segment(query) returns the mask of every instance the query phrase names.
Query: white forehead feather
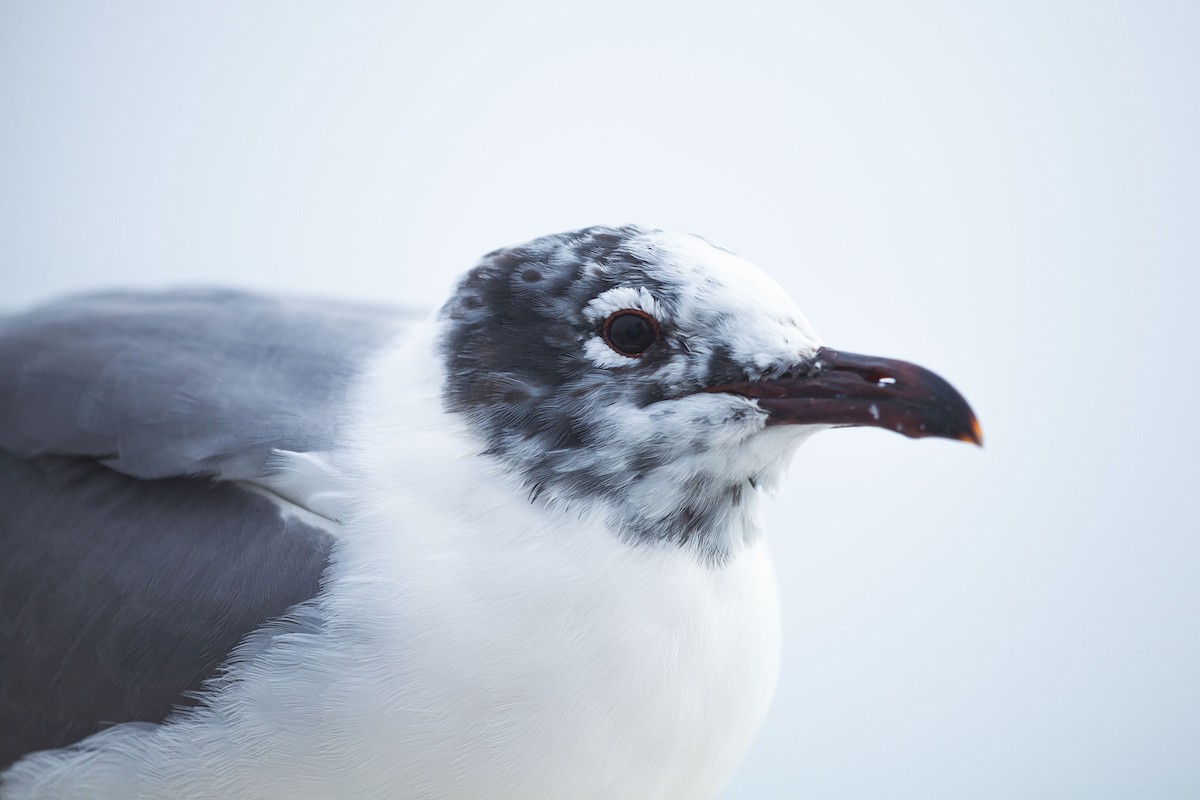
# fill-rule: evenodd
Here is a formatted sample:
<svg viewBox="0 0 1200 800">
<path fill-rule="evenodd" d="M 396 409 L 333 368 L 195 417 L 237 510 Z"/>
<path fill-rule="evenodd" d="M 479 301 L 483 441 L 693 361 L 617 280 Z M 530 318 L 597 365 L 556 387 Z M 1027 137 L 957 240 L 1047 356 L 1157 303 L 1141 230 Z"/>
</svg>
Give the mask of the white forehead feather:
<svg viewBox="0 0 1200 800">
<path fill-rule="evenodd" d="M 675 324 L 682 330 L 724 342 L 741 363 L 763 369 L 782 363 L 791 363 L 798 357 L 811 357 L 822 343 L 800 311 L 779 284 L 749 262 L 696 236 L 674 232 L 657 232 L 632 242 L 630 248 L 651 263 L 657 263 L 680 288 L 679 308 L 673 309 Z"/>
</svg>

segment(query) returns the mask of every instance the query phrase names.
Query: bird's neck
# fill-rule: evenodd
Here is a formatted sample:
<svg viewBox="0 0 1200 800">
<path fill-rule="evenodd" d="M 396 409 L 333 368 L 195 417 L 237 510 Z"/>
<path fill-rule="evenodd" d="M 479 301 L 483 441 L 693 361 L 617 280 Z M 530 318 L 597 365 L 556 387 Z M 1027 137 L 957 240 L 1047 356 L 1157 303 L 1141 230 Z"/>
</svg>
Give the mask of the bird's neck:
<svg viewBox="0 0 1200 800">
<path fill-rule="evenodd" d="M 786 463 L 799 440 L 794 429 L 781 437 L 768 429 L 737 451 L 705 450 L 639 472 L 627 471 L 601 495 L 574 489 L 566 483 L 531 484 L 528 471 L 511 458 L 491 453 L 463 415 L 445 410 L 442 394 L 443 378 L 431 332 L 409 338 L 403 347 L 384 353 L 363 378 L 357 398 L 357 426 L 348 432 L 349 445 L 342 456 L 358 497 L 370 498 L 371 512 L 399 521 L 423 505 L 476 519 L 513 520 L 529 529 L 543 524 L 561 531 L 586 526 L 604 529 L 631 547 L 679 548 L 711 568 L 727 564 L 761 535 L 761 487 L 774 479 L 758 470 L 760 463 Z"/>
</svg>

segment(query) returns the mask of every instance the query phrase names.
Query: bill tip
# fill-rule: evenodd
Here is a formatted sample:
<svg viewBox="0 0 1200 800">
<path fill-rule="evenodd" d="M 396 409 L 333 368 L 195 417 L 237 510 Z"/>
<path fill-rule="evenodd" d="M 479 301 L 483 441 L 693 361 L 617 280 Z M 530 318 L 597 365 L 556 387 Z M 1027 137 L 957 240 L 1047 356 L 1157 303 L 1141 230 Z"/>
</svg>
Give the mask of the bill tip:
<svg viewBox="0 0 1200 800">
<path fill-rule="evenodd" d="M 983 447 L 983 436 L 980 424 L 976 418 L 972 417 L 970 424 L 970 431 L 962 434 L 958 440 L 968 443 L 973 444 L 981 448 Z"/>
</svg>

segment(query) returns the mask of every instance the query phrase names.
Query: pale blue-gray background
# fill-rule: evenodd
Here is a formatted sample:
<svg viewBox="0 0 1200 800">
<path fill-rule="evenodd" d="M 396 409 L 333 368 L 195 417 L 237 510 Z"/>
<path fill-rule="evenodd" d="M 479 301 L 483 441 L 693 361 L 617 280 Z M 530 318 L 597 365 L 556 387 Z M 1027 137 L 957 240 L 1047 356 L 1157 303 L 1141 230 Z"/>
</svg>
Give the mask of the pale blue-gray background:
<svg viewBox="0 0 1200 800">
<path fill-rule="evenodd" d="M 0 14 L 0 306 L 16 307 L 83 287 L 206 282 L 431 304 L 486 249 L 591 223 L 633 221 L 694 231 L 757 262 L 782 282 L 835 347 L 913 359 L 941 371 L 970 397 L 984 423 L 987 450 L 860 430 L 824 433 L 804 448 L 769 519 L 785 607 L 785 659 L 776 705 L 728 798 L 1200 798 L 1200 537 L 1195 306 L 1200 299 L 1200 6 L 1194 2 L 796 3 L 311 3 L 5 2 Z"/>
</svg>

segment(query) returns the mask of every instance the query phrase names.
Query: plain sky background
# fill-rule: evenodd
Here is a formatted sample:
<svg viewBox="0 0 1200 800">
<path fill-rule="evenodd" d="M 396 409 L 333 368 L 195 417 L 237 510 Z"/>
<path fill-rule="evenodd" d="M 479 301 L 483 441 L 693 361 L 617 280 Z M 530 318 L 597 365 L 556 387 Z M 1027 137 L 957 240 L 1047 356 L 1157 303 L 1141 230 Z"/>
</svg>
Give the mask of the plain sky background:
<svg viewBox="0 0 1200 800">
<path fill-rule="evenodd" d="M 0 306 L 15 308 L 81 288 L 211 283 L 432 305 L 485 250 L 592 223 L 634 222 L 693 231 L 754 261 L 784 284 L 832 346 L 919 361 L 949 378 L 973 403 L 985 428 L 986 450 L 865 430 L 825 432 L 805 446 L 767 518 L 784 600 L 785 658 L 775 707 L 727 798 L 1200 798 L 1200 538 L 1195 307 L 1200 296 L 1200 5 L 1194 2 L 610 3 L 0 2 Z"/>
</svg>

